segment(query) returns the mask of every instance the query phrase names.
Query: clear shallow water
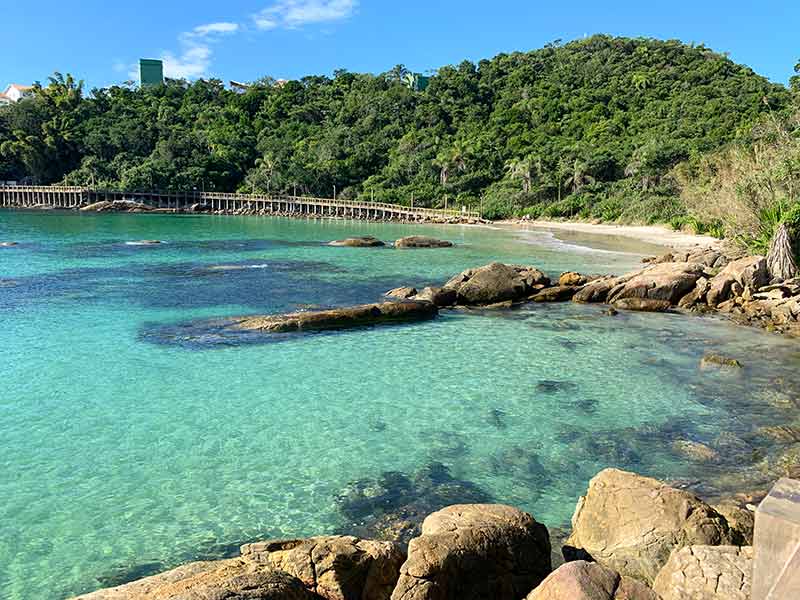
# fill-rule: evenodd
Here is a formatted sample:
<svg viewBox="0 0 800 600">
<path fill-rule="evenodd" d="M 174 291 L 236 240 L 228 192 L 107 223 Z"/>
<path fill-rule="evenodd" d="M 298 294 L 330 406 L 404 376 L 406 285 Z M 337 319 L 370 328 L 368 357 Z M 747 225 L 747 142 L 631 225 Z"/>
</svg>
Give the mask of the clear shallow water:
<svg viewBox="0 0 800 600">
<path fill-rule="evenodd" d="M 561 244 L 547 234 L 450 227 L 446 228 L 222 217 L 0 213 L 0 240 L 21 242 L 16 248 L 0 248 L 0 549 L 0 597 L 18 599 L 65 596 L 130 579 L 192 559 L 222 556 L 243 541 L 272 536 L 298 536 L 357 529 L 411 500 L 427 508 L 443 501 L 490 500 L 520 505 L 551 526 L 566 524 L 590 476 L 611 464 L 661 477 L 712 479 L 742 457 L 724 453 L 722 464 L 695 465 L 670 451 L 674 438 L 719 443 L 720 434 L 744 437 L 756 427 L 796 417 L 796 410 L 776 409 L 770 393 L 775 380 L 796 373 L 800 352 L 792 342 L 715 320 L 668 315 L 628 314 L 609 319 L 598 306 L 552 305 L 497 312 L 445 313 L 433 323 L 305 336 L 272 343 L 178 345 L 168 336 L 174 325 L 216 317 L 373 301 L 392 286 L 441 282 L 462 269 L 495 260 L 534 264 L 553 275 L 570 268 L 586 272 L 627 271 L 640 257 Z M 456 241 L 456 249 L 408 251 L 325 247 L 322 242 L 351 235 L 374 235 L 387 240 L 411 233 L 428 233 Z M 698 371 L 698 359 L 710 348 L 742 359 L 746 368 L 738 375 Z M 159 246 L 126 246 L 137 239 L 162 239 Z"/>
</svg>

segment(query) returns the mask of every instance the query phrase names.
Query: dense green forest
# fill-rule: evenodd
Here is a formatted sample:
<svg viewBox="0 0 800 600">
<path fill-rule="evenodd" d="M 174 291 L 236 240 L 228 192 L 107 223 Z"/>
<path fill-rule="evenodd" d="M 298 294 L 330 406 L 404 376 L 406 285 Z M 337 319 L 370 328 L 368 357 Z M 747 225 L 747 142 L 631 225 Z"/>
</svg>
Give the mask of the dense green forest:
<svg viewBox="0 0 800 600">
<path fill-rule="evenodd" d="M 225 89 L 220 80 L 169 80 L 165 85 L 141 90 L 127 84 L 84 93 L 81 82 L 57 74 L 28 99 L 0 110 L 0 178 L 47 183 L 61 182 L 129 190 L 152 189 L 239 191 L 288 191 L 330 197 L 335 186 L 341 197 L 361 197 L 384 201 L 432 206 L 453 205 L 480 206 L 488 218 L 524 214 L 549 217 L 574 216 L 635 221 L 666 221 L 682 216 L 686 210 L 673 174 L 678 163 L 697 164 L 701 156 L 752 136 L 753 125 L 790 109 L 792 93 L 708 48 L 671 41 L 619 38 L 601 35 L 565 44 L 555 42 L 533 52 L 505 54 L 480 62 L 441 67 L 424 91 L 416 91 L 402 65 L 378 76 L 338 71 L 332 77 L 314 76 L 284 83 L 265 78 L 254 83 L 244 94 Z"/>
</svg>

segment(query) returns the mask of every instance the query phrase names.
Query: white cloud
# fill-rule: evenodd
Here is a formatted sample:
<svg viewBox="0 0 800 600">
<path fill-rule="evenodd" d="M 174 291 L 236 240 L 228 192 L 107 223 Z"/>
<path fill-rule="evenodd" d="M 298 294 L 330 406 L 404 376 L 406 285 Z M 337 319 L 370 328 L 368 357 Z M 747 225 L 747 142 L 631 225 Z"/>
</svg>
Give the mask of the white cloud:
<svg viewBox="0 0 800 600">
<path fill-rule="evenodd" d="M 352 15 L 358 4 L 358 0 L 281 0 L 252 16 L 257 29 L 270 30 L 278 27 L 295 28 L 310 24 L 325 23 L 346 19 Z"/>
<path fill-rule="evenodd" d="M 234 33 L 239 30 L 239 26 L 237 23 L 225 22 L 220 22 L 216 23 L 212 23 L 198 26 L 194 28 L 192 32 L 194 35 L 205 36 L 211 34 L 225 34 Z"/>
</svg>

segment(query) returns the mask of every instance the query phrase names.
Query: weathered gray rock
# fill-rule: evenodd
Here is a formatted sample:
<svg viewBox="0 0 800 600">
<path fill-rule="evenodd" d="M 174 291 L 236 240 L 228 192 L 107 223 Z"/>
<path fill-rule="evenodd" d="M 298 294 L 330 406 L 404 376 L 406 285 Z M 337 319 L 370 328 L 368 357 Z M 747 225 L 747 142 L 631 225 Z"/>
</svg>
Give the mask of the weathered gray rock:
<svg viewBox="0 0 800 600">
<path fill-rule="evenodd" d="M 629 298 L 621 298 L 613 301 L 611 305 L 618 309 L 643 312 L 663 312 L 668 311 L 671 307 L 671 303 L 667 300 L 660 300 L 647 298 L 631 297 Z"/>
<path fill-rule="evenodd" d="M 573 301 L 577 302 L 586 303 L 605 302 L 609 292 L 617 286 L 630 279 L 633 275 L 629 275 L 620 277 L 608 276 L 598 278 L 590 282 L 586 285 L 573 296 Z"/>
<path fill-rule="evenodd" d="M 237 558 L 223 561 L 191 563 L 167 572 L 113 588 L 106 589 L 79 596 L 77 600 L 319 600 L 319 597 L 308 591 L 299 579 L 270 567 Z"/>
<path fill-rule="evenodd" d="M 130 200 L 116 200 L 114 201 L 99 201 L 80 208 L 79 211 L 90 212 L 150 212 L 154 208 L 146 204 Z"/>
<path fill-rule="evenodd" d="M 704 276 L 698 279 L 694 288 L 679 300 L 678 307 L 687 309 L 691 308 L 697 304 L 704 301 L 709 288 L 709 279 Z"/>
<path fill-rule="evenodd" d="M 742 258 L 731 262 L 717 275 L 711 278 L 706 296 L 708 305 L 713 307 L 729 299 L 734 284 L 740 285 L 743 290 L 748 287 L 753 290 L 757 290 L 761 287 L 769 283 L 770 278 L 766 260 L 763 256 L 756 255 Z"/>
<path fill-rule="evenodd" d="M 242 557 L 287 573 L 300 580 L 308 590 L 327 600 L 388 600 L 397 581 L 405 556 L 399 545 L 392 542 L 363 540 L 350 536 L 327 536 L 298 540 L 277 540 L 247 544 L 242 547 Z"/>
<path fill-rule="evenodd" d="M 384 242 L 372 236 L 365 236 L 361 237 L 353 237 L 332 241 L 327 245 L 341 247 L 378 247 L 385 246 Z"/>
<path fill-rule="evenodd" d="M 694 545 L 674 550 L 668 561 L 656 578 L 653 587 L 663 600 L 750 600 L 750 594 L 753 557 L 753 547 L 715 546 Z"/>
<path fill-rule="evenodd" d="M 672 451 L 694 462 L 716 462 L 720 457 L 718 452 L 712 448 L 702 443 L 690 440 L 675 440 L 672 444 Z"/>
<path fill-rule="evenodd" d="M 630 278 L 620 283 L 608 292 L 608 301 L 612 303 L 617 300 L 627 298 L 643 298 L 667 301 L 674 306 L 687 293 L 694 288 L 698 280 L 704 273 L 703 265 L 695 263 L 682 263 L 663 263 L 653 265 L 633 274 Z"/>
<path fill-rule="evenodd" d="M 741 535 L 730 527 L 725 518 L 704 502 L 690 493 L 672 488 L 657 480 L 614 469 L 605 469 L 592 479 L 586 495 L 579 500 L 572 522 L 573 532 L 566 544 L 565 552 L 576 554 L 576 549 L 587 552 L 594 560 L 621 573 L 651 583 L 673 549 L 691 545 L 721 545 L 742 543 Z"/>
<path fill-rule="evenodd" d="M 413 300 L 433 303 L 436 307 L 449 307 L 455 305 L 457 301 L 457 295 L 456 291 L 450 288 L 434 287 L 426 287 L 412 298 Z"/>
<path fill-rule="evenodd" d="M 530 299 L 536 302 L 549 302 L 566 301 L 571 300 L 574 295 L 580 287 L 568 285 L 556 285 L 558 286 L 547 287 L 535 293 Z"/>
<path fill-rule="evenodd" d="M 394 246 L 397 248 L 440 248 L 451 247 L 453 246 L 452 242 L 447 241 L 425 236 L 408 236 L 396 240 Z"/>
<path fill-rule="evenodd" d="M 526 513 L 504 505 L 474 504 L 451 506 L 429 515 L 423 523 L 421 536 L 411 540 L 407 560 L 402 566 L 399 580 L 391 598 L 397 600 L 518 600 L 539 584 L 551 570 L 549 537 L 546 528 Z"/>
<path fill-rule="evenodd" d="M 492 263 L 481 267 L 464 271 L 449 280 L 443 287 L 455 290 L 460 304 L 471 306 L 488 305 L 506 301 L 520 300 L 530 295 L 537 286 L 545 286 L 549 284 L 549 279 L 540 271 L 532 266 L 509 265 L 501 263 Z"/>
<path fill-rule="evenodd" d="M 622 576 L 618 573 L 597 563 L 582 561 L 572 561 L 561 566 L 547 577 L 542 583 L 527 596 L 525 600 L 659 600 L 655 592 L 644 584 L 631 578 Z"/>
<path fill-rule="evenodd" d="M 409 299 L 417 294 L 417 289 L 413 287 L 401 287 L 390 290 L 384 294 L 387 297 L 403 299 Z"/>
<path fill-rule="evenodd" d="M 254 316 L 239 318 L 230 327 L 236 330 L 259 331 L 270 333 L 280 333 L 298 331 L 312 331 L 334 329 L 343 329 L 373 325 L 381 325 L 424 320 L 434 318 L 438 313 L 436 306 L 428 302 L 387 302 L 320 311 L 299 312 L 280 315 Z"/>
</svg>

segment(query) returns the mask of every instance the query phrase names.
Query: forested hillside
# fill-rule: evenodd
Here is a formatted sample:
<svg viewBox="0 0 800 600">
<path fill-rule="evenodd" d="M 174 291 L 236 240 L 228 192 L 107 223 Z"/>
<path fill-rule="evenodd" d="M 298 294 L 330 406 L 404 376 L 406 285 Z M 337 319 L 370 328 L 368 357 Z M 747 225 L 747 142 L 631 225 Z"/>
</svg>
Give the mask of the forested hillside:
<svg viewBox="0 0 800 600">
<path fill-rule="evenodd" d="M 789 106 L 790 92 L 705 47 L 665 41 L 597 36 L 563 45 L 555 43 L 529 53 L 502 54 L 490 60 L 442 67 L 424 91 L 414 91 L 402 66 L 378 76 L 337 71 L 333 77 L 312 76 L 280 85 L 269 79 L 259 80 L 243 95 L 224 89 L 221 81 L 174 81 L 146 91 L 120 85 L 86 94 L 72 77 L 56 76 L 30 99 L 0 110 L 0 178 L 101 186 L 125 189 L 190 189 L 284 191 L 330 196 L 335 185 L 339 195 L 405 203 L 413 197 L 418 205 L 464 204 L 482 207 L 486 215 L 578 216 L 634 220 L 668 220 L 684 210 L 670 173 L 676 164 L 748 135 L 750 126 L 766 114 L 781 114 Z"/>
</svg>

